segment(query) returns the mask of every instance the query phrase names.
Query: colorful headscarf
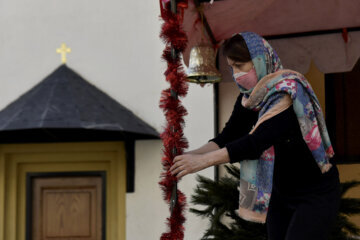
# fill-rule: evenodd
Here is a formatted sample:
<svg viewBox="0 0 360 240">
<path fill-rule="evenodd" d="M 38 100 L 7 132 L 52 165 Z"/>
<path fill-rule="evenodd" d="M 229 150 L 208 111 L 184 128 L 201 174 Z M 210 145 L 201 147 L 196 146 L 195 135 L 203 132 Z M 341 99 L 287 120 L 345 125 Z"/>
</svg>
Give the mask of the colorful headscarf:
<svg viewBox="0 0 360 240">
<path fill-rule="evenodd" d="M 267 41 L 255 33 L 251 32 L 244 32 L 239 34 L 244 38 L 247 45 L 253 63 L 255 68 L 258 80 L 262 79 L 265 76 L 271 73 L 273 73 L 283 68 L 280 59 L 276 53 Z M 241 92 L 247 95 L 251 94 L 252 89 L 248 90 L 243 88 L 237 84 Z"/>
<path fill-rule="evenodd" d="M 254 132 L 259 125 L 264 121 L 292 106 L 296 114 L 303 137 L 322 173 L 327 172 L 332 166 L 329 160 L 334 154 L 318 99 L 308 82 L 302 74 L 291 70 L 284 70 L 276 53 L 265 39 L 254 33 L 250 32 L 244 32 L 240 34 L 244 39 L 249 50 L 258 78 L 258 84 L 250 91 L 246 91 L 239 86 L 241 92 L 245 93 L 241 103 L 246 108 L 259 111 L 259 117 L 255 127 L 251 130 L 250 134 Z M 273 146 L 263 152 L 259 160 L 247 160 L 241 161 L 240 176 L 240 184 L 239 188 L 240 194 L 238 215 L 246 220 L 265 223 L 272 188 L 272 184 L 275 156 Z"/>
</svg>

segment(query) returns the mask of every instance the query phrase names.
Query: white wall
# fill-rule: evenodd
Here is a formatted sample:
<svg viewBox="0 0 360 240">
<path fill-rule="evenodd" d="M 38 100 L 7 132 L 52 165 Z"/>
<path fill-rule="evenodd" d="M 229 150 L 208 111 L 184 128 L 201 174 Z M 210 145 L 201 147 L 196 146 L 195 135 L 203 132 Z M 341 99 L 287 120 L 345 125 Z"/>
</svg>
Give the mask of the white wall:
<svg viewBox="0 0 360 240">
<path fill-rule="evenodd" d="M 1 0 L 0 5 L 0 109 L 2 109 L 44 78 L 60 65 L 60 56 L 55 51 L 63 41 L 73 50 L 68 56 L 67 65 L 102 90 L 131 110 L 160 132 L 164 123 L 163 113 L 158 107 L 161 90 L 168 86 L 163 77 L 166 66 L 159 60 L 164 46 L 158 37 L 160 29 L 159 10 L 158 1 L 138 1 L 50 0 Z M 127 240 L 158 239 L 165 228 L 165 220 L 168 215 L 167 205 L 163 202 L 158 184 L 161 167 L 161 141 L 137 141 L 136 146 L 136 193 L 127 194 Z M 199 146 L 213 136 L 213 95 L 211 86 L 201 87 L 192 85 L 184 102 L 190 114 L 186 117 L 185 133 L 191 148 Z M 207 223 L 187 212 L 185 239 L 199 239 Z M 195 184 L 194 176 L 184 177 L 179 188 L 183 190 L 189 199 Z M 201 173 L 212 178 L 214 169 L 206 169 Z"/>
<path fill-rule="evenodd" d="M 146 239 L 158 239 L 162 232 L 166 231 L 165 219 L 169 216 L 168 207 L 162 199 L 162 195 L 158 183 L 162 167 L 160 162 L 161 154 L 162 142 L 155 140 L 136 141 L 135 193 L 127 193 L 127 239 L 135 240 Z M 194 85 L 190 85 L 188 96 L 184 100 L 184 104 L 187 109 L 189 114 L 185 117 L 186 125 L 184 132 L 189 142 L 190 149 L 200 146 L 213 137 L 213 115 L 212 102 L 213 98 L 212 91 L 212 86 L 205 86 L 204 88 Z M 209 221 L 202 219 L 187 211 L 185 215 L 187 219 L 185 225 L 185 240 L 191 240 L 200 239 Z M 188 175 L 181 180 L 179 184 L 179 189 L 183 191 L 187 197 L 189 208 L 194 206 L 190 204 L 191 195 L 196 184 L 195 175 Z M 203 175 L 213 179 L 213 167 L 199 172 Z"/>
</svg>

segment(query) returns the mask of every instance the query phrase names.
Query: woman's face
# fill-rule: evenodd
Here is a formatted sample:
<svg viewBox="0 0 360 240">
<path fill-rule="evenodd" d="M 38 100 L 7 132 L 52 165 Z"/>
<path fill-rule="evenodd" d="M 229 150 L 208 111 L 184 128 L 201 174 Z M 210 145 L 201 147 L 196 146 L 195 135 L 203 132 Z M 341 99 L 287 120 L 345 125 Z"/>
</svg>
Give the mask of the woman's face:
<svg viewBox="0 0 360 240">
<path fill-rule="evenodd" d="M 234 74 L 240 72 L 248 72 L 253 68 L 253 64 L 252 61 L 244 62 L 240 62 L 234 61 L 228 58 L 227 59 L 228 64 L 232 69 Z"/>
</svg>

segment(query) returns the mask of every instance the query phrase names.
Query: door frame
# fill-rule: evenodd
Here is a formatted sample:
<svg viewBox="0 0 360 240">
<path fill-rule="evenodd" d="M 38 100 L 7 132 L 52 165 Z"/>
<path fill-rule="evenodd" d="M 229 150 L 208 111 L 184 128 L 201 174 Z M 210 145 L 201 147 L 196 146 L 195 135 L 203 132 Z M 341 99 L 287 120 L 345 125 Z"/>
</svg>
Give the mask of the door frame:
<svg viewBox="0 0 360 240">
<path fill-rule="evenodd" d="M 125 205 L 126 197 L 126 155 L 124 142 L 82 142 L 60 143 L 42 143 L 20 144 L 0 144 L 0 240 L 22 240 L 26 239 L 26 220 L 27 216 L 26 211 L 26 183 L 27 173 L 36 172 L 40 173 L 49 172 L 106 172 L 106 180 L 107 184 L 106 189 L 106 224 L 105 228 L 107 240 L 125 240 L 126 234 L 126 209 Z"/>
</svg>

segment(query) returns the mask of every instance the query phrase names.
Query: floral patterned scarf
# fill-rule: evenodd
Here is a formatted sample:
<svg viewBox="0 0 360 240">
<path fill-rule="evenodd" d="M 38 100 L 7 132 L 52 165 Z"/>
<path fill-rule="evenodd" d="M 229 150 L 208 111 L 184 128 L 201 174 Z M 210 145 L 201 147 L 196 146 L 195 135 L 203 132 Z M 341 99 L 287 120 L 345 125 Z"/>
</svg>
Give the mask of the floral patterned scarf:
<svg viewBox="0 0 360 240">
<path fill-rule="evenodd" d="M 327 172 L 332 166 L 329 160 L 334 154 L 328 134 L 319 102 L 315 94 L 310 85 L 303 75 L 297 72 L 283 69 L 279 58 L 276 53 L 265 39 L 254 33 L 250 32 L 241 33 L 247 45 L 259 80 L 256 86 L 251 90 L 242 89 L 239 85 L 240 91 L 244 93 L 242 104 L 245 107 L 259 112 L 259 117 L 257 122 L 250 134 L 254 132 L 259 125 L 264 121 L 292 106 L 298 119 L 302 135 L 322 173 Z M 269 202 L 271 196 L 273 173 L 275 157 L 274 146 L 264 151 L 259 160 L 245 160 L 241 162 L 240 175 L 240 184 L 239 189 L 240 193 L 238 215 L 246 220 L 257 222 L 265 223 Z"/>
</svg>

